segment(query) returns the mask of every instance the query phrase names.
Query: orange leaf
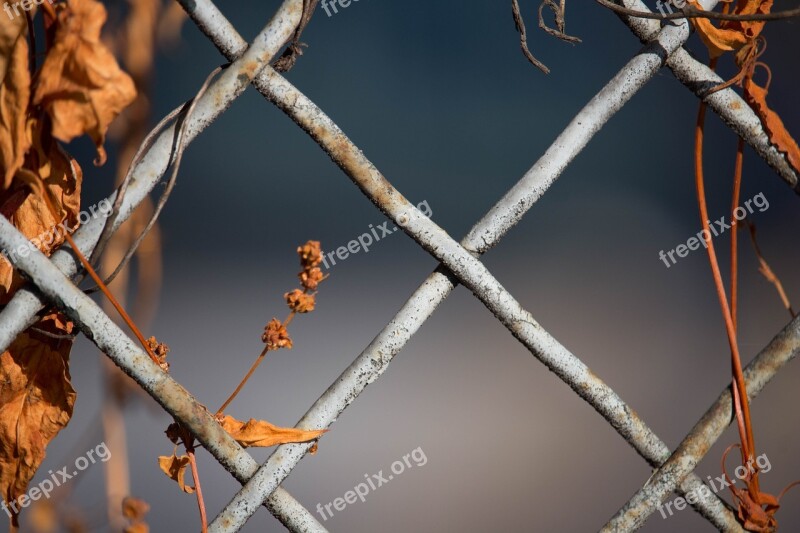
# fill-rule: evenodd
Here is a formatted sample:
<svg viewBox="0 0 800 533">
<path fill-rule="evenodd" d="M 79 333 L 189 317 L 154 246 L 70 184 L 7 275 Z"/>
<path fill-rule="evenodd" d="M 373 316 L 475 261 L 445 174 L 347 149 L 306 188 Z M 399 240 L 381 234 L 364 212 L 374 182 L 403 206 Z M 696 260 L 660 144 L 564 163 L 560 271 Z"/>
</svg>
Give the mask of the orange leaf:
<svg viewBox="0 0 800 533">
<path fill-rule="evenodd" d="M 173 453 L 171 457 L 165 456 L 160 456 L 158 460 L 160 468 L 166 475 L 177 482 L 182 491 L 190 494 L 195 492 L 195 487 L 187 486 L 184 479 L 187 467 L 189 467 L 190 461 L 188 455 L 185 455 L 178 457 Z"/>
<path fill-rule="evenodd" d="M 31 241 L 34 246 L 48 255 L 64 241 L 65 228 L 75 228 L 78 224 L 82 175 L 81 169 L 75 161 L 61 149 L 57 142 L 44 130 L 44 126 L 40 121 L 30 120 L 28 126 L 32 146 L 25 159 L 25 169 L 18 172 L 29 172 L 41 182 L 54 200 L 54 206 L 60 212 L 52 213 L 42 197 L 30 193 L 26 185 L 14 186 L 0 194 L 0 212 L 5 216 Z M 0 261 L 0 303 L 6 303 L 14 292 L 23 282 L 22 277 L 13 271 L 10 263 L 4 259 Z M 29 253 L 18 249 L 5 251 L 8 255 Z M 15 182 L 20 181 L 18 176 Z"/>
<path fill-rule="evenodd" d="M 251 419 L 246 422 L 242 422 L 226 414 L 220 423 L 227 432 L 244 447 L 268 447 L 286 443 L 298 443 L 311 441 L 316 439 L 328 430 L 304 430 L 278 427 L 266 421 Z"/>
<path fill-rule="evenodd" d="M 98 154 L 97 164 L 104 164 L 106 156 L 103 146 L 108 126 L 119 113 L 135 99 L 136 92 L 132 78 L 122 71 L 112 53 L 100 40 L 101 29 L 107 18 L 105 7 L 97 0 L 68 0 L 65 8 L 59 11 L 55 27 L 55 37 L 40 71 L 34 97 L 34 103 L 43 105 L 53 121 L 53 135 L 66 143 L 76 137 L 87 134 L 94 140 Z"/>
<path fill-rule="evenodd" d="M 122 508 L 123 516 L 127 519 L 135 522 L 144 520 L 146 514 L 150 511 L 150 505 L 143 500 L 129 496 L 126 496 L 122 502 Z"/>
<path fill-rule="evenodd" d="M 72 340 L 47 338 L 35 331 L 30 330 L 20 335 L 0 358 L 0 496 L 7 502 L 12 502 L 24 494 L 30 481 L 45 457 L 45 447 L 68 423 L 72 415 L 76 394 L 70 382 L 68 358 L 72 344 Z M 53 314 L 37 323 L 35 327 L 57 334 L 71 333 L 72 324 Z"/>
<path fill-rule="evenodd" d="M 738 50 L 756 38 L 761 32 L 764 26 L 765 21 L 753 21 L 749 22 L 735 21 L 722 21 L 719 27 L 714 26 L 711 20 L 703 18 L 692 18 L 692 22 L 701 38 L 708 49 L 712 58 L 720 57 L 725 52 Z M 739 0 L 733 11 L 734 14 L 740 15 L 765 14 L 770 12 L 774 0 Z M 702 6 L 695 0 L 688 0 L 689 4 L 696 9 L 703 10 Z"/>
<path fill-rule="evenodd" d="M 147 524 L 143 522 L 139 522 L 126 527 L 123 531 L 123 533 L 149 533 L 150 530 Z"/>
<path fill-rule="evenodd" d="M 767 90 L 753 82 L 750 77 L 744 79 L 744 95 L 747 102 L 759 117 L 772 143 L 778 150 L 786 155 L 788 162 L 800 174 L 800 148 L 797 143 L 785 128 L 784 124 L 778 114 L 771 110 L 766 103 Z"/>
<path fill-rule="evenodd" d="M 4 172 L 2 184 L 3 190 L 8 190 L 17 170 L 22 167 L 25 154 L 30 146 L 30 140 L 26 132 L 27 111 L 30 98 L 29 48 L 24 33 L 13 41 L 7 49 L 5 39 L 12 39 L 4 30 L 0 35 L 0 55 L 2 59 L 3 79 L 0 85 L 0 167 Z"/>
<path fill-rule="evenodd" d="M 146 514 L 150 511 L 150 506 L 143 500 L 128 496 L 123 499 L 122 506 L 123 516 L 131 523 L 123 529 L 123 533 L 149 533 L 149 526 L 144 522 Z"/>
</svg>

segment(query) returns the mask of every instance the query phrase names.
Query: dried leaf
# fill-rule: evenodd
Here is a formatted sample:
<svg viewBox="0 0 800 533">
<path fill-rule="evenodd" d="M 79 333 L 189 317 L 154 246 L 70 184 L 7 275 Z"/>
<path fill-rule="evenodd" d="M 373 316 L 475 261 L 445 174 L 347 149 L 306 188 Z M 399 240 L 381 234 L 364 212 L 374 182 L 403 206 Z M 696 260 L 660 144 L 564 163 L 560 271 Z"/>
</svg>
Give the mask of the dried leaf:
<svg viewBox="0 0 800 533">
<path fill-rule="evenodd" d="M 30 97 L 30 91 L 29 50 L 27 41 L 24 37 L 14 41 L 13 48 L 1 48 L 0 53 L 4 77 L 0 89 L 0 166 L 4 173 L 2 186 L 4 190 L 8 190 L 17 171 L 23 164 L 25 154 L 30 146 L 30 139 L 26 131 L 27 113 Z M 5 32 L 0 31 L 0 46 L 4 46 Z"/>
<path fill-rule="evenodd" d="M 0 80 L 4 80 L 10 64 L 14 59 L 12 56 L 12 52 L 20 40 L 24 41 L 27 24 L 25 17 L 16 17 L 10 20 L 3 20 L 3 24 L 0 24 Z"/>
<path fill-rule="evenodd" d="M 759 117 L 772 143 L 777 150 L 785 154 L 791 166 L 800 174 L 800 148 L 797 143 L 789 133 L 778 114 L 771 110 L 766 103 L 767 90 L 753 82 L 751 78 L 746 78 L 744 82 L 744 95 L 747 102 Z"/>
<path fill-rule="evenodd" d="M 55 506 L 50 499 L 39 499 L 32 504 L 26 517 L 26 523 L 32 528 L 35 533 L 56 533 L 58 530 L 58 517 Z"/>
<path fill-rule="evenodd" d="M 190 494 L 194 492 L 196 488 L 186 485 L 185 480 L 186 469 L 190 466 L 190 460 L 187 454 L 177 457 L 173 452 L 172 456 L 160 456 L 158 460 L 160 468 L 167 476 L 177 482 L 182 491 Z"/>
<path fill-rule="evenodd" d="M 0 496 L 7 502 L 14 501 L 25 493 L 29 483 L 45 456 L 45 447 L 68 423 L 72 415 L 76 394 L 71 384 L 68 366 L 68 357 L 73 342 L 68 339 L 53 339 L 31 329 L 19 336 L 0 357 Z M 53 313 L 34 326 L 54 334 L 71 332 L 72 324 Z"/>
<path fill-rule="evenodd" d="M 328 430 L 304 430 L 278 427 L 266 421 L 251 419 L 246 422 L 242 422 L 226 414 L 220 422 L 223 428 L 243 447 L 268 447 L 288 443 L 295 443 L 308 442 L 318 438 Z"/>
<path fill-rule="evenodd" d="M 765 23 L 764 21 L 722 21 L 719 27 L 714 26 L 711 20 L 699 17 L 691 19 L 699 35 L 708 48 L 712 58 L 718 57 L 726 52 L 738 50 L 750 42 L 761 33 Z M 734 14 L 740 15 L 765 14 L 770 12 L 774 0 L 739 0 L 733 11 Z M 695 0 L 688 0 L 695 9 L 703 10 L 702 6 Z"/>
<path fill-rule="evenodd" d="M 170 2 L 165 6 L 164 11 L 160 16 L 157 28 L 157 38 L 159 46 L 169 49 L 174 47 L 178 44 L 182 27 L 184 22 L 187 18 L 186 12 L 178 2 Z"/>
<path fill-rule="evenodd" d="M 151 71 L 155 53 L 154 49 L 156 28 L 162 4 L 161 0 L 137 0 L 129 2 L 130 10 L 125 20 L 125 30 L 122 34 L 127 41 L 123 47 L 124 53 L 123 60 L 127 70 L 137 76 L 142 76 Z M 184 10 L 177 3 L 178 10 Z"/>
<path fill-rule="evenodd" d="M 149 504 L 143 500 L 129 496 L 126 496 L 122 502 L 122 511 L 125 518 L 132 521 L 138 521 L 143 520 L 150 509 Z"/>
<path fill-rule="evenodd" d="M 41 251 L 48 255 L 64 241 L 65 227 L 73 228 L 78 225 L 82 172 L 76 161 L 64 152 L 57 143 L 45 130 L 46 126 L 40 121 L 30 120 L 28 127 L 32 146 L 25 159 L 25 168 L 44 184 L 54 202 L 54 206 L 60 212 L 52 213 L 42 198 L 35 194 L 28 194 L 28 188 L 24 185 L 18 185 L 0 194 L 0 212 Z M 13 272 L 10 262 L 3 259 L 0 263 L 0 303 L 5 304 L 23 282 L 22 276 Z M 9 249 L 8 254 L 27 253 Z"/>
<path fill-rule="evenodd" d="M 150 506 L 144 501 L 140 499 L 128 496 L 123 499 L 122 504 L 122 508 L 123 516 L 131 523 L 124 529 L 124 533 L 149 533 L 149 526 L 144 522 L 146 514 L 150 511 Z"/>
<path fill-rule="evenodd" d="M 42 66 L 34 96 L 34 103 L 42 105 L 51 117 L 53 122 L 52 135 L 65 142 L 86 133 L 94 140 L 98 153 L 97 165 L 105 162 L 106 154 L 103 146 L 107 129 L 112 120 L 135 99 L 136 93 L 132 79 L 122 71 L 112 53 L 100 40 L 101 29 L 107 18 L 105 7 L 97 0 L 68 0 L 65 8 L 59 11 L 55 27 L 55 37 Z"/>
</svg>

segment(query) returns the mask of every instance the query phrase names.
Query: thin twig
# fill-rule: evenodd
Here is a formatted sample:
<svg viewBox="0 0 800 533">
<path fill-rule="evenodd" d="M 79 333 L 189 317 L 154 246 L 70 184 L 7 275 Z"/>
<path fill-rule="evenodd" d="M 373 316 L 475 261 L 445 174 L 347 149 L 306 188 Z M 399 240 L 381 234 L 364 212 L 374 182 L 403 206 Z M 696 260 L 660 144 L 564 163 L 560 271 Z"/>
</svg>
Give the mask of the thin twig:
<svg viewBox="0 0 800 533">
<path fill-rule="evenodd" d="M 538 9 L 539 27 L 550 35 L 567 42 L 576 43 L 582 42 L 580 38 L 565 34 L 565 6 L 566 0 L 560 0 L 560 5 L 555 3 L 555 0 L 543 0 Z M 544 15 L 543 11 L 545 6 L 550 8 L 554 15 L 557 29 L 550 28 L 544 20 Z"/>
<path fill-rule="evenodd" d="M 756 226 L 745 218 L 745 223 L 748 227 L 752 244 L 759 262 L 759 271 L 770 283 L 774 285 L 777 292 L 784 306 L 793 318 L 797 316 L 779 278 L 773 271 L 763 256 L 756 238 Z"/>
<path fill-rule="evenodd" d="M 168 199 L 175 185 L 183 155 L 187 145 L 185 137 L 185 131 L 189 118 L 193 112 L 198 101 L 207 90 L 214 77 L 228 65 L 223 65 L 215 69 L 209 74 L 196 95 L 192 100 L 184 104 L 185 112 L 176 133 L 175 144 L 175 154 L 172 166 L 172 172 L 166 187 L 159 200 L 148 222 L 139 235 L 129 248 L 115 270 L 110 274 L 105 282 L 107 284 L 113 281 L 116 277 L 126 266 L 156 222 Z"/>
<path fill-rule="evenodd" d="M 115 228 L 120 211 L 128 187 L 143 156 L 148 153 L 157 139 L 161 139 L 161 133 L 168 124 L 184 110 L 186 103 L 166 115 L 159 122 L 146 136 L 131 161 L 126 175 L 117 189 L 111 213 L 106 219 L 100 236 L 91 255 L 91 262 L 94 263 L 104 250 Z M 106 284 L 110 283 L 112 279 L 106 279 Z M 94 287 L 89 292 L 95 291 L 98 287 Z"/>
<path fill-rule="evenodd" d="M 523 53 L 528 60 L 545 74 L 549 74 L 550 69 L 537 59 L 533 55 L 530 51 L 527 42 L 527 33 L 523 18 L 521 14 L 518 0 L 512 0 L 512 14 L 516 28 L 520 35 L 520 45 Z"/>
</svg>

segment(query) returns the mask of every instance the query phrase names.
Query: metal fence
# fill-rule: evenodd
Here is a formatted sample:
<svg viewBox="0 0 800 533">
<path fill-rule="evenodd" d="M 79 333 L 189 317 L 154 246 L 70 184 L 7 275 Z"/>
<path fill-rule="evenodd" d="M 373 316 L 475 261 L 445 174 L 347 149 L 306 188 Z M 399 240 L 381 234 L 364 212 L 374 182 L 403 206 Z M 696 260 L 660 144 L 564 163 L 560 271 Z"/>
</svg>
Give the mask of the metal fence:
<svg viewBox="0 0 800 533">
<path fill-rule="evenodd" d="M 293 33 L 313 1 L 286 0 L 249 47 L 211 0 L 179 0 L 193 21 L 231 63 L 193 104 L 192 111 L 163 130 L 149 145 L 133 169 L 131 182 L 113 225 L 118 228 L 161 179 L 175 159 L 175 137 L 182 135 L 180 145 L 185 146 L 207 127 L 251 84 L 311 136 L 372 202 L 440 263 L 383 329 L 297 423 L 298 429 L 328 428 L 368 385 L 379 378 L 392 360 L 459 283 L 467 287 L 526 348 L 596 410 L 656 471 L 603 529 L 607 531 L 630 531 L 640 526 L 669 493 L 695 491 L 703 481 L 691 472 L 733 419 L 730 389 L 726 388 L 673 452 L 629 406 L 576 356 L 539 325 L 530 313 L 502 286 L 478 258 L 501 239 L 542 196 L 605 123 L 665 65 L 697 97 L 723 80 L 681 48 L 691 33 L 686 19 L 663 25 L 658 21 L 620 17 L 645 46 L 589 101 L 527 173 L 457 242 L 407 200 L 325 113 L 269 65 L 271 60 Z M 88 297 L 71 282 L 80 265 L 67 247 L 47 257 L 38 252 L 12 259 L 14 266 L 24 272 L 33 285 L 19 290 L 0 314 L 0 344 L 3 350 L 36 319 L 36 314 L 45 306 L 56 305 L 76 323 L 81 331 L 194 435 L 243 486 L 208 527 L 213 532 L 237 531 L 262 504 L 290 530 L 297 532 L 326 531 L 316 518 L 279 485 L 310 449 L 311 443 L 280 445 L 263 465 L 259 465 L 214 419 L 192 395 L 163 371 Z M 757 152 L 793 190 L 800 193 L 799 177 L 771 144 L 756 115 L 734 91 L 727 89 L 704 98 L 710 108 Z M 755 397 L 777 372 L 800 351 L 800 319 L 794 319 L 757 356 L 745 370 L 749 396 Z M 720 531 L 742 531 L 730 507 L 715 495 L 692 505 Z M 103 229 L 104 219 L 93 219 L 77 231 L 73 238 L 86 256 L 91 253 Z M 0 217 L 0 247 L 11 250 L 27 242 L 6 218 Z M 617 4 L 643 11 L 648 8 L 639 0 L 621 0 Z M 718 0 L 703 0 L 704 8 L 713 9 Z"/>
</svg>

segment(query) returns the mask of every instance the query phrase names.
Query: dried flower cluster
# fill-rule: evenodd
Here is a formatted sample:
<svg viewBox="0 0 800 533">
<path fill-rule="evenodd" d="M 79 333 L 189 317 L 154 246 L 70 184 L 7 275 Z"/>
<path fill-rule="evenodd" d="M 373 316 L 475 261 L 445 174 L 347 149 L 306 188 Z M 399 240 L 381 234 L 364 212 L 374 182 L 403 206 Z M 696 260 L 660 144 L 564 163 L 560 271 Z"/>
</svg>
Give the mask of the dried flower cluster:
<svg viewBox="0 0 800 533">
<path fill-rule="evenodd" d="M 308 241 L 305 245 L 298 248 L 298 253 L 300 256 L 303 269 L 298 276 L 304 288 L 308 291 L 316 291 L 319 283 L 327 277 L 323 275 L 321 270 L 318 266 L 322 261 L 322 254 L 319 241 Z"/>
<path fill-rule="evenodd" d="M 273 318 L 266 326 L 261 340 L 267 345 L 268 350 L 284 348 L 291 349 L 292 341 L 286 327 L 295 314 L 301 314 L 308 313 L 314 310 L 316 305 L 315 294 L 320 282 L 327 278 L 318 266 L 322 261 L 322 253 L 319 241 L 309 241 L 296 249 L 300 258 L 302 270 L 298 275 L 303 288 L 297 288 L 283 295 L 291 312 L 289 316 L 282 324 L 277 318 Z"/>
<path fill-rule="evenodd" d="M 285 326 L 280 321 L 275 318 L 273 318 L 267 325 L 263 334 L 262 335 L 262 341 L 266 344 L 268 349 L 273 350 L 283 348 L 292 349 L 292 341 Z"/>
<path fill-rule="evenodd" d="M 164 343 L 159 343 L 153 335 L 145 341 L 152 353 L 156 356 L 159 365 L 165 372 L 169 372 L 169 363 L 165 360 L 169 351 L 169 347 Z"/>
</svg>

